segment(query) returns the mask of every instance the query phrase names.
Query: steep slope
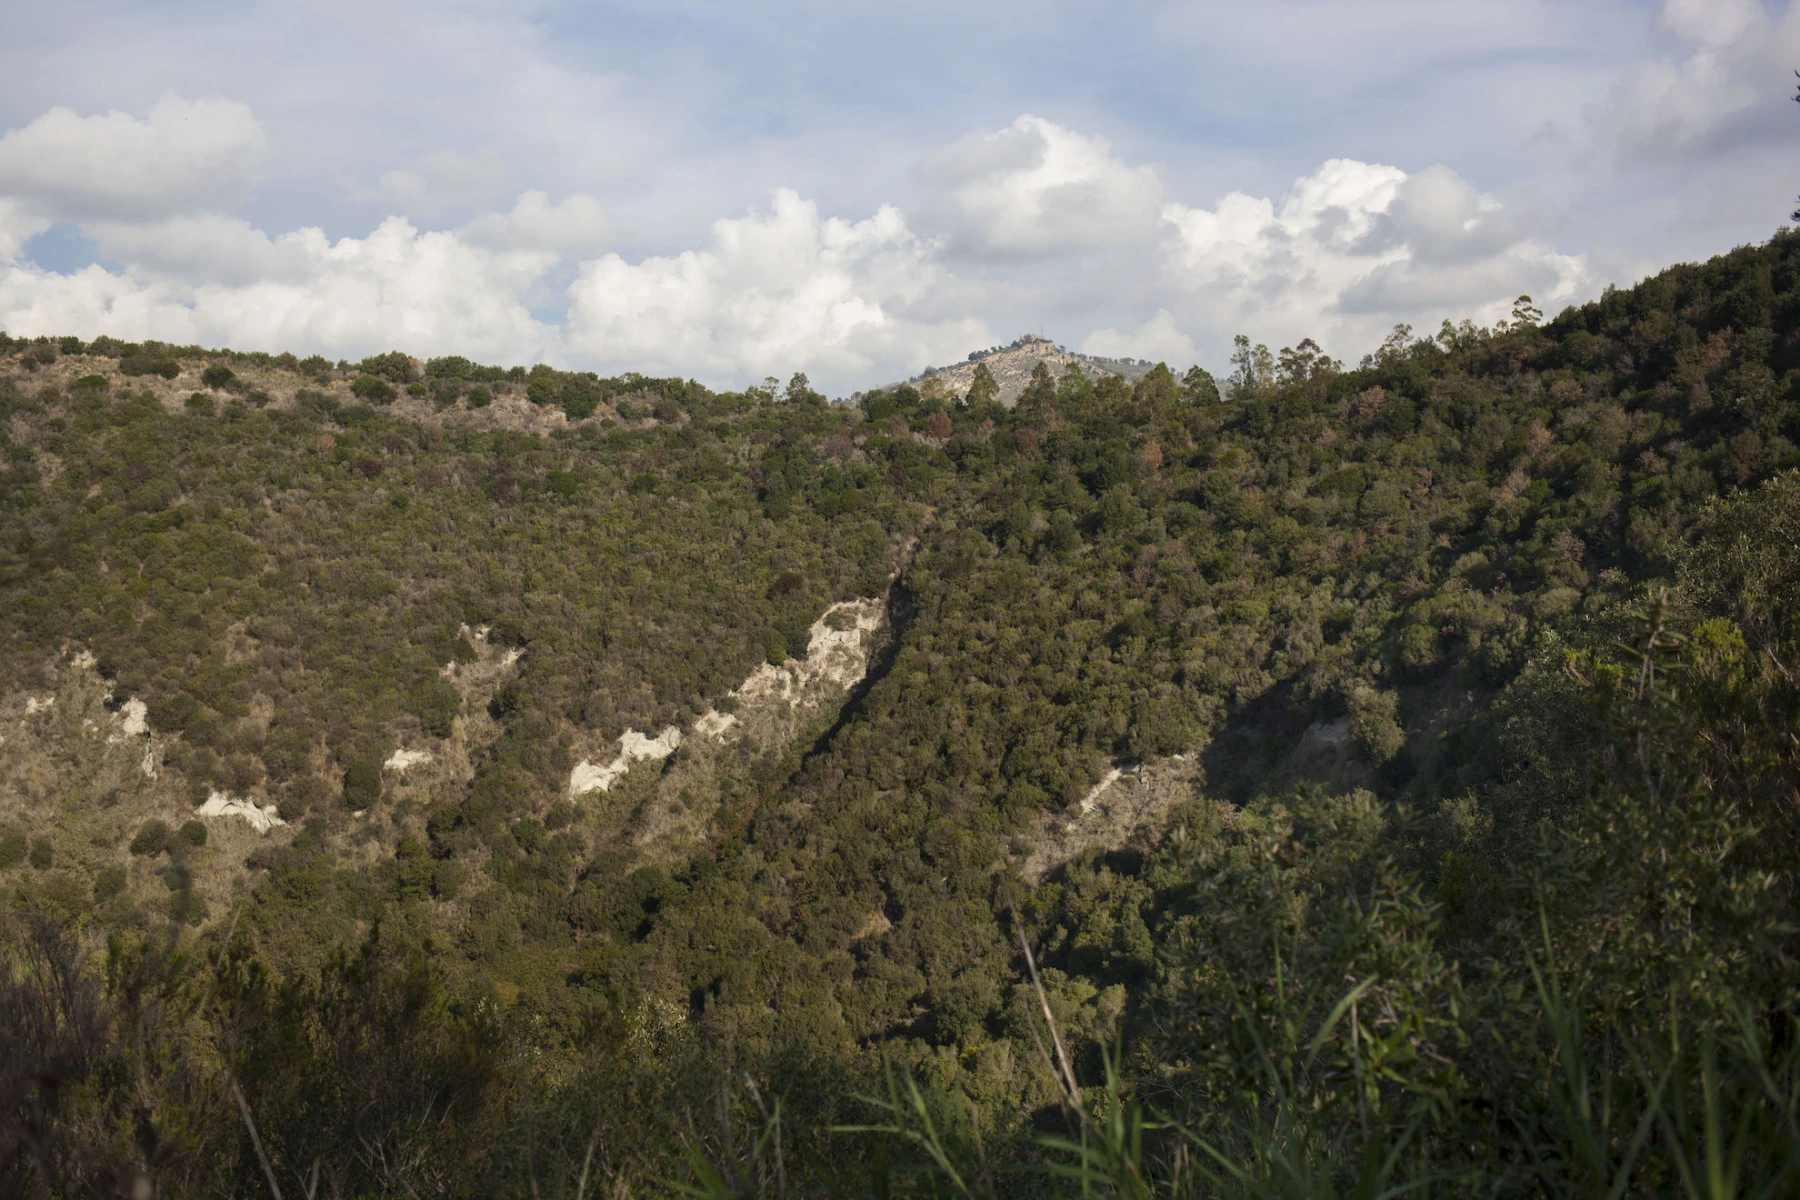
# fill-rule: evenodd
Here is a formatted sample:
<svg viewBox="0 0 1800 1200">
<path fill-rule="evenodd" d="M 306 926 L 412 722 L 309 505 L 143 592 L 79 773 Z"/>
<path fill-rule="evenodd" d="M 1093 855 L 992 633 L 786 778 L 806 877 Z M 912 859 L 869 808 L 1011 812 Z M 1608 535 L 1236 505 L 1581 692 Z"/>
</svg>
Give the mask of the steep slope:
<svg viewBox="0 0 1800 1200">
<path fill-rule="evenodd" d="M 1033 1053 L 1037 1017 L 1016 939 L 1028 929 L 1058 1018 L 1090 1052 L 1120 1023 L 1145 1053 L 1134 1078 L 1176 1097 L 1249 1094 L 1223 1049 L 1232 1013 L 1200 946 L 1262 989 L 1261 921 L 1289 921 L 1326 1015 L 1368 960 L 1394 965 L 1384 993 L 1439 1061 L 1463 1054 L 1435 1022 L 1452 1007 L 1454 963 L 1503 954 L 1544 818 L 1566 818 L 1607 763 L 1633 610 L 1664 612 L 1698 659 L 1681 679 L 1729 690 L 1781 658 L 1730 656 L 1752 619 L 1686 581 L 1682 599 L 1657 607 L 1718 499 L 1748 488 L 1777 508 L 1800 454 L 1800 238 L 1788 234 L 1702 265 L 1679 267 L 1549 322 L 1391 342 L 1355 372 L 1296 357 L 1213 402 L 1154 367 L 1133 384 L 1071 371 L 1015 408 L 902 387 L 869 392 L 854 411 L 667 384 L 655 412 L 539 432 L 487 428 L 463 390 L 441 411 L 313 399 L 182 407 L 115 376 L 51 386 L 34 344 L 11 344 L 1 387 L 0 593 L 9 739 L 31 737 L 31 767 L 4 777 L 21 850 L 1 867 L 19 905 L 134 929 L 207 915 L 135 872 L 102 902 L 80 871 L 123 863 L 130 848 L 98 841 L 109 804 L 169 822 L 219 793 L 289 821 L 261 837 L 241 815 L 217 818 L 204 850 L 137 855 L 199 893 L 242 872 L 241 955 L 296 979 L 378 924 L 442 973 L 470 1039 L 500 1012 L 571 1096 L 595 1041 L 630 1048 L 632 1087 L 676 1089 L 708 1057 L 862 1088 L 852 1069 L 892 1053 L 967 1094 L 996 1138 L 1022 1135 L 1057 1095 Z M 145 736 L 162 754 L 153 788 L 134 742 L 105 749 L 104 694 L 144 702 Z M 522 403 L 565 412 L 647 384 L 557 376 Z M 1458 1058 L 1460 1076 L 1418 1080 L 1429 1097 L 1525 1086 Z M 1568 820 L 1560 829 L 1596 863 L 1638 844 Z M 1744 733 L 1769 703 L 1732 692 L 1708 711 Z M 1744 904 L 1783 903 L 1788 869 L 1767 858 Z M 1620 865 L 1618 911 L 1657 890 Z M 841 1123 L 840 1092 L 816 1086 L 818 1126 Z M 1740 515 L 1732 543 L 1753 559 L 1750 529 L 1789 526 Z M 890 579 L 908 616 L 876 628 Z M 1781 814 L 1758 810 L 1772 847 L 1788 845 Z M 228 990 L 222 1002 L 256 1018 L 257 994 Z M 1626 979 L 1631 966 L 1595 959 L 1594 978 Z M 1569 935 L 1558 954 L 1610 943 Z M 315 1152 L 297 1121 L 293 1161 Z"/>
</svg>

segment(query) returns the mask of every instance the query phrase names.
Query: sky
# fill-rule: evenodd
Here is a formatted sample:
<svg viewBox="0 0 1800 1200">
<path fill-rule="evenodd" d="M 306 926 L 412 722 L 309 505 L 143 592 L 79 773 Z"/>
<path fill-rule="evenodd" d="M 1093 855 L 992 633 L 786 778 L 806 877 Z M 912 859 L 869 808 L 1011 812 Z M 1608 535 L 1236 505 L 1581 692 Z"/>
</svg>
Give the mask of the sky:
<svg viewBox="0 0 1800 1200">
<path fill-rule="evenodd" d="M 1235 333 L 1278 347 L 1308 337 L 1353 363 L 1401 322 L 1428 333 L 1446 319 L 1493 323 L 1525 292 L 1549 314 L 1669 266 L 1768 238 L 1800 194 L 1800 0 L 1304 0 L 1066 3 L 641 0 L 619 3 L 374 0 L 64 0 L 0 10 L 0 329 L 17 336 L 74 334 L 355 358 L 390 349 L 498 363 L 682 375 L 727 388 L 804 370 L 827 393 L 846 395 L 1035 331 L 1087 352 L 1224 368 Z"/>
</svg>

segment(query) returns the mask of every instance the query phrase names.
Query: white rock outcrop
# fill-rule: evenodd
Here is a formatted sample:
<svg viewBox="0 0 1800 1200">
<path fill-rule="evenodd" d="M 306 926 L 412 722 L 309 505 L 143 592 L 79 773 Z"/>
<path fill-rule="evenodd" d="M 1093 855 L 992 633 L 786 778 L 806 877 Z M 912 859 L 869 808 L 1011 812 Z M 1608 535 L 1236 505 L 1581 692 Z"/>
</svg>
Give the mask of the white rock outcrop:
<svg viewBox="0 0 1800 1200">
<path fill-rule="evenodd" d="M 719 742 L 733 739 L 746 727 L 742 716 L 750 718 L 753 732 L 767 724 L 771 714 L 788 714 L 805 702 L 818 700 L 860 681 L 867 671 L 874 641 L 869 635 L 885 621 L 886 602 L 878 597 L 834 603 L 810 627 L 807 655 L 778 664 L 761 663 L 730 696 L 736 701 L 736 713 L 709 708 L 693 721 L 686 733 L 674 726 L 665 727 L 654 739 L 630 728 L 619 738 L 619 754 L 609 762 L 599 764 L 583 758 L 572 770 L 568 787 L 572 795 L 610 791 L 637 760 L 666 760 L 688 738 Z"/>
<path fill-rule="evenodd" d="M 196 815 L 203 817 L 239 817 L 250 823 L 259 833 L 268 834 L 275 826 L 286 826 L 286 822 L 279 817 L 277 807 L 273 805 L 259 806 L 251 800 L 231 796 L 221 791 L 213 790 L 206 801 L 195 810 Z"/>
<path fill-rule="evenodd" d="M 734 714 L 719 712 L 715 709 L 710 708 L 696 720 L 693 727 L 695 735 L 710 739 L 717 739 L 722 737 L 739 722 Z"/>
<path fill-rule="evenodd" d="M 385 769 L 403 772 L 414 766 L 432 762 L 432 755 L 426 751 L 401 748 L 396 750 L 383 764 Z"/>
<path fill-rule="evenodd" d="M 569 787 L 572 795 L 580 795 L 598 791 L 607 792 L 626 775 L 634 761 L 667 759 L 683 741 L 681 731 L 676 726 L 667 726 L 654 739 L 634 729 L 626 729 L 619 740 L 620 752 L 611 762 L 597 765 L 583 758 L 572 770 Z"/>
<path fill-rule="evenodd" d="M 810 628 L 807 655 L 802 659 L 791 659 L 780 665 L 765 663 L 756 668 L 734 694 L 740 703 L 753 704 L 775 698 L 792 701 L 813 684 L 824 683 L 847 687 L 860 680 L 868 668 L 869 654 L 864 635 L 880 627 L 884 616 L 884 605 L 881 599 L 860 599 L 832 604 Z"/>
<path fill-rule="evenodd" d="M 147 735 L 149 731 L 147 720 L 147 707 L 143 699 L 133 698 L 126 701 L 121 708 L 119 714 L 121 722 L 120 732 L 127 736 L 138 736 Z"/>
<path fill-rule="evenodd" d="M 1122 777 L 1124 768 L 1115 766 L 1095 784 L 1080 802 L 1080 809 L 1083 814 L 1092 813 L 1098 805 L 1100 797 Z"/>
</svg>

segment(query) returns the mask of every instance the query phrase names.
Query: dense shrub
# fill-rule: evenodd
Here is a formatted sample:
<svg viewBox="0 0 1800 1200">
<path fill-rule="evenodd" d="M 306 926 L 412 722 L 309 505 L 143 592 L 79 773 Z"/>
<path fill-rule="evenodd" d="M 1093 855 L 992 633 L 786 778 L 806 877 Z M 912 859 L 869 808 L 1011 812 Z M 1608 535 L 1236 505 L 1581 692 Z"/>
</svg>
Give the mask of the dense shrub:
<svg viewBox="0 0 1800 1200">
<path fill-rule="evenodd" d="M 355 368 L 361 375 L 372 376 L 395 385 L 406 385 L 418 379 L 419 374 L 412 358 L 403 352 L 397 350 L 364 358 Z"/>
<path fill-rule="evenodd" d="M 174 358 L 164 354 L 144 351 L 123 355 L 119 361 L 119 368 L 122 374 L 132 377 L 153 375 L 172 380 L 180 374 L 180 365 Z"/>
<path fill-rule="evenodd" d="M 143 824 L 130 843 L 130 851 L 133 855 L 143 857 L 153 857 L 162 853 L 167 849 L 170 839 L 170 831 L 167 824 L 157 819 L 151 819 Z"/>
<path fill-rule="evenodd" d="M 363 810 L 371 807 L 380 799 L 382 791 L 382 767 L 379 761 L 369 759 L 354 761 L 346 768 L 343 779 L 343 800 L 346 807 L 357 810 Z"/>
<path fill-rule="evenodd" d="M 102 868 L 94 877 L 94 898 L 96 903 L 103 904 L 124 892 L 128 882 L 128 874 L 124 866 L 115 865 Z"/>
<path fill-rule="evenodd" d="M 374 404 L 386 405 L 393 401 L 397 393 L 392 384 L 379 375 L 366 373 L 358 375 L 352 384 L 352 393 L 358 397 Z"/>
</svg>

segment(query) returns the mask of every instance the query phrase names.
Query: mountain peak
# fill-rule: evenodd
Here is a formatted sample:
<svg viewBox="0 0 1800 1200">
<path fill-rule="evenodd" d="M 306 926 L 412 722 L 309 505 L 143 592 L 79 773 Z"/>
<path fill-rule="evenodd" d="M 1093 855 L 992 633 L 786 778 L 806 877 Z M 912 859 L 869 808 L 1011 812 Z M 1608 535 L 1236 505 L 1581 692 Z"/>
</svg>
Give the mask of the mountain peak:
<svg viewBox="0 0 1800 1200">
<path fill-rule="evenodd" d="M 1077 364 L 1090 375 L 1111 374 L 1135 381 L 1155 365 L 1147 361 L 1096 356 L 1069 350 L 1042 334 L 1024 333 L 1009 344 L 971 352 L 963 363 L 942 367 L 929 366 L 906 382 L 916 385 L 934 379 L 959 398 L 965 395 L 973 382 L 977 365 L 986 365 L 999 388 L 998 398 L 1002 404 L 1011 407 L 1023 392 L 1036 365 L 1042 361 L 1058 378 Z"/>
</svg>

